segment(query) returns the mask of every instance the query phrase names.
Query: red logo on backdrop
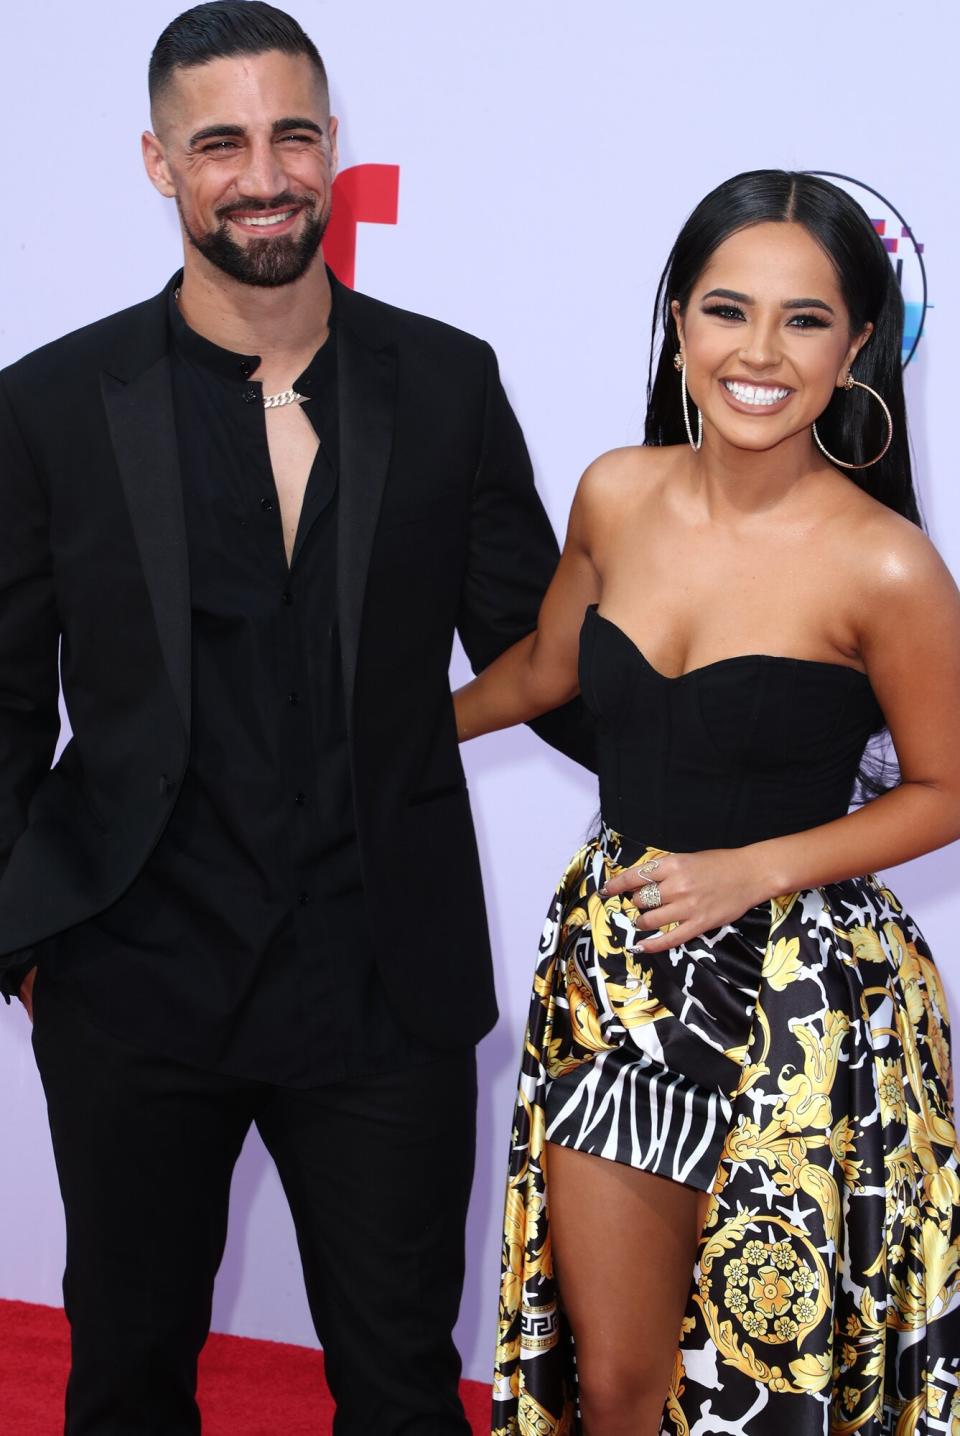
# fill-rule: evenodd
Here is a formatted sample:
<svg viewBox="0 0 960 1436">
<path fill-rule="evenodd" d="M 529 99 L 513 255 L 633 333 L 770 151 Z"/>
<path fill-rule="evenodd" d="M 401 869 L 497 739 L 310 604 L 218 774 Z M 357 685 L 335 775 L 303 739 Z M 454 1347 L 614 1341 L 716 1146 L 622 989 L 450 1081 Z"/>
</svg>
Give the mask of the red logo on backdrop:
<svg viewBox="0 0 960 1436">
<path fill-rule="evenodd" d="M 323 245 L 324 257 L 340 281 L 348 287 L 354 288 L 357 226 L 361 223 L 396 224 L 398 215 L 399 165 L 365 164 L 348 168 L 339 174 L 334 184 L 332 212 Z"/>
</svg>

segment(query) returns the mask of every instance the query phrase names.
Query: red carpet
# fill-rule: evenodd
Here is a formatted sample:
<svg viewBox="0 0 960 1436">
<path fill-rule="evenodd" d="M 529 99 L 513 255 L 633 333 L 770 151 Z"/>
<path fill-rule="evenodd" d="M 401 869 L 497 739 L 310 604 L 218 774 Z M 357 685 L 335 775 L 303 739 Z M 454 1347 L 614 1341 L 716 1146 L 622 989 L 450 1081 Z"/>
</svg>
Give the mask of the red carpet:
<svg viewBox="0 0 960 1436">
<path fill-rule="evenodd" d="M 205 1436 L 328 1436 L 332 1428 L 333 1406 L 324 1382 L 322 1353 L 302 1347 L 212 1334 L 201 1357 L 199 1391 Z M 69 1361 L 68 1327 L 61 1309 L 0 1300 L 0 1431 L 6 1436 L 63 1436 L 63 1396 Z M 460 1390 L 475 1436 L 490 1436 L 490 1388 L 480 1382 L 465 1381 Z"/>
</svg>

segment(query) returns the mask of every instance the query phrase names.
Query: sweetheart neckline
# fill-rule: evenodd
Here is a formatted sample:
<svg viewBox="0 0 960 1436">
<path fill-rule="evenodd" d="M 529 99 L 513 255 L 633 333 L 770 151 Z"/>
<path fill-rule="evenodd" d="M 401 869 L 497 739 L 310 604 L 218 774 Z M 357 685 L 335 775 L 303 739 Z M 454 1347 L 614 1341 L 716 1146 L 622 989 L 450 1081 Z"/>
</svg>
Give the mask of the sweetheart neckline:
<svg viewBox="0 0 960 1436">
<path fill-rule="evenodd" d="M 712 661 L 676 675 L 665 674 L 653 665 L 633 638 L 615 622 L 600 612 L 598 604 L 589 604 L 586 610 L 616 632 L 633 650 L 650 673 L 666 683 L 677 683 L 715 668 L 746 661 L 758 661 L 834 669 L 853 674 L 869 683 L 868 675 L 850 665 L 834 662 L 796 657 L 757 653 L 734 655 Z"/>
</svg>

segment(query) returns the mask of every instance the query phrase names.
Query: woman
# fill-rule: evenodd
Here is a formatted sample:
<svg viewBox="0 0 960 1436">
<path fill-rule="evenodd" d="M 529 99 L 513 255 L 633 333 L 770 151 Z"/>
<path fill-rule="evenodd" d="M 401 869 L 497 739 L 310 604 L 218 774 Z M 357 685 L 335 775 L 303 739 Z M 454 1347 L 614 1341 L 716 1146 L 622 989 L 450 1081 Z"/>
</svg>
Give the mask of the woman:
<svg viewBox="0 0 960 1436">
<path fill-rule="evenodd" d="M 525 1045 L 508 1187 L 494 1420 L 496 1431 L 626 1436 L 897 1431 L 897 1436 L 960 1429 L 960 1155 L 953 1121 L 944 993 L 918 929 L 873 873 L 960 836 L 960 594 L 920 527 L 911 481 L 900 367 L 903 304 L 887 256 L 865 213 L 838 188 L 810 175 L 763 171 L 736 176 L 705 198 L 681 230 L 660 286 L 663 346 L 650 388 L 645 446 L 606 453 L 585 472 L 574 501 L 564 553 L 535 631 L 455 696 L 462 739 L 528 719 L 581 692 L 598 720 L 603 828 L 565 872 L 545 926 Z M 886 726 L 897 750 L 899 782 L 860 785 L 876 795 L 847 812 L 867 742 Z"/>
</svg>

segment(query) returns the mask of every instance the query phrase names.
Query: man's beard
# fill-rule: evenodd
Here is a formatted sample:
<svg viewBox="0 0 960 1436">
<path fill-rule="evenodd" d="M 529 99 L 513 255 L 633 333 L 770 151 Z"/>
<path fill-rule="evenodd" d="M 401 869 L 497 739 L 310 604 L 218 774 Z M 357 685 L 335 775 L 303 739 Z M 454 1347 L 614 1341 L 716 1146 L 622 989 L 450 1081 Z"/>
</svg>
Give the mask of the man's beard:
<svg viewBox="0 0 960 1436">
<path fill-rule="evenodd" d="M 214 266 L 241 283 L 261 287 L 280 287 L 299 280 L 309 267 L 320 247 L 330 216 L 330 204 L 318 215 L 315 200 L 297 197 L 285 192 L 269 202 L 258 200 L 237 201 L 216 211 L 219 227 L 203 234 L 194 234 L 188 226 L 178 196 L 177 204 L 184 230 L 191 244 Z M 293 207 L 306 210 L 306 221 L 299 239 L 286 236 L 256 238 L 243 245 L 233 240 L 228 227 L 229 216 L 236 213 L 247 213 Z"/>
</svg>

